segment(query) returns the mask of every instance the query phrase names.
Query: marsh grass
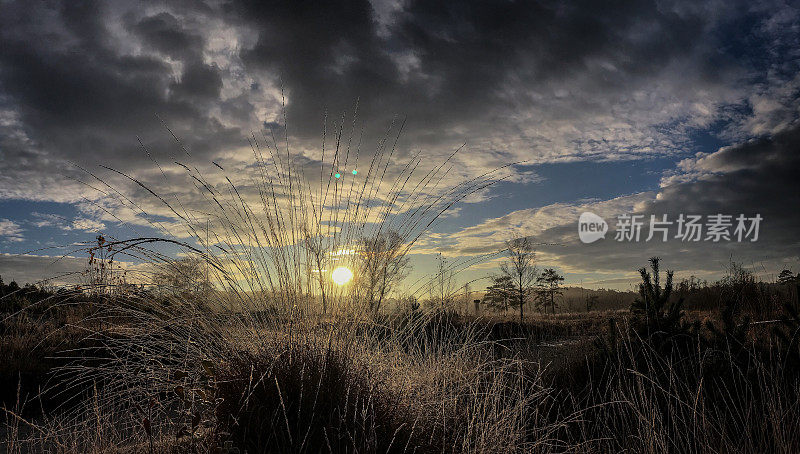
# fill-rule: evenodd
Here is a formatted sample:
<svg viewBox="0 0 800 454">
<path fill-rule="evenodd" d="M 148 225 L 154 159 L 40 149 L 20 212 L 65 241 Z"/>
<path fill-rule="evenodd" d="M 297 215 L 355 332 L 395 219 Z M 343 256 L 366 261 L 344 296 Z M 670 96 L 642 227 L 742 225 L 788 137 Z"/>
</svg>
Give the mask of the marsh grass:
<svg viewBox="0 0 800 454">
<path fill-rule="evenodd" d="M 211 176 L 189 163 L 192 154 L 175 138 L 182 157 L 173 161 L 197 192 L 191 201 L 160 194 L 136 178 L 106 166 L 107 178 L 86 170 L 88 187 L 96 189 L 113 204 L 135 213 L 162 235 L 124 239 L 98 237 L 98 243 L 88 249 L 91 258 L 87 283 L 77 294 L 96 297 L 92 319 L 108 327 L 86 330 L 83 339 L 103 345 L 103 356 L 83 345 L 69 351 L 75 360 L 57 369 L 57 377 L 67 387 L 58 391 L 66 403 L 51 436 L 33 437 L 31 443 L 67 451 L 83 444 L 85 450 L 103 449 L 123 440 L 155 450 L 166 438 L 212 449 L 231 441 L 258 450 L 315 451 L 324 447 L 348 451 L 440 449 L 491 432 L 461 429 L 460 416 L 490 424 L 495 422 L 479 415 L 463 415 L 453 405 L 464 396 L 455 393 L 450 401 L 431 397 L 447 390 L 479 396 L 451 378 L 454 354 L 464 362 L 457 377 L 471 376 L 473 360 L 465 361 L 464 351 L 473 351 L 469 331 L 460 334 L 426 316 L 404 323 L 387 322 L 363 307 L 370 287 L 357 278 L 351 285 L 338 287 L 326 276 L 335 265 L 357 269 L 364 247 L 390 234 L 400 241 L 388 261 L 400 258 L 457 203 L 508 176 L 503 167 L 451 184 L 456 151 L 431 167 L 420 152 L 399 161 L 396 147 L 402 125 L 393 125 L 365 160 L 354 121 L 351 128 L 343 118 L 330 137 L 325 133 L 319 160 L 314 165 L 291 152 L 288 136 L 276 137 L 274 132 L 251 137 L 252 163 L 244 178 L 233 178 L 217 162 Z M 162 251 L 163 247 L 177 247 L 183 254 L 200 259 L 207 284 L 197 293 L 120 292 L 124 285 L 113 263 L 127 257 L 150 265 L 138 282 L 161 273 L 183 273 L 176 260 Z M 116 187 L 127 183 L 151 200 L 134 200 Z M 148 205 L 178 221 L 169 225 L 143 210 Z M 72 443 L 61 441 L 62 427 L 74 428 Z M 478 381 L 499 380 L 504 376 L 493 369 Z M 237 405 L 245 395 L 260 408 Z M 359 168 L 358 177 L 340 178 L 350 168 Z M 240 374 L 249 370 L 258 380 L 245 382 Z M 90 399 L 76 390 L 96 389 Z M 275 436 L 262 438 L 266 423 Z M 308 395 L 322 396 L 308 405 Z M 47 431 L 31 422 L 39 435 Z M 156 162 L 165 181 L 168 173 Z M 108 436 L 89 436 L 107 430 Z M 473 407 L 489 411 L 482 403 Z M 413 376 L 415 380 L 390 378 Z"/>
<path fill-rule="evenodd" d="M 571 363 L 542 360 L 533 344 L 492 341 L 490 331 L 479 323 L 459 324 L 455 314 L 436 314 L 410 327 L 406 320 L 389 318 L 378 321 L 344 320 L 303 324 L 267 331 L 242 337 L 225 330 L 229 343 L 207 346 L 203 355 L 181 345 L 173 350 L 171 363 L 164 362 L 169 356 L 125 350 L 136 341 L 124 340 L 111 350 L 123 355 L 107 364 L 79 369 L 102 386 L 92 386 L 74 411 L 34 424 L 7 413 L 9 452 L 214 452 L 225 445 L 255 452 L 517 452 L 611 452 L 794 452 L 800 445 L 797 435 L 798 397 L 797 346 L 781 344 L 778 338 L 748 339 L 742 346 L 722 330 L 717 338 L 707 332 L 693 336 L 679 335 L 671 348 L 651 344 L 623 320 L 605 334 L 608 349 L 585 345 Z M 164 334 L 151 325 L 146 334 L 156 346 L 163 343 Z M 199 336 L 208 326 L 193 326 Z"/>
<path fill-rule="evenodd" d="M 172 225 L 144 211 L 145 201 L 132 199 L 99 176 L 86 183 L 149 222 L 161 235 L 126 239 L 104 238 L 90 248 L 100 269 L 74 297 L 77 302 L 91 297 L 92 313 L 83 318 L 81 338 L 61 356 L 71 360 L 54 371 L 62 406 L 35 419 L 23 417 L 20 403 L 6 411 L 5 449 L 9 452 L 412 452 L 668 452 L 795 451 L 799 449 L 796 364 L 797 343 L 732 345 L 733 338 L 683 332 L 655 344 L 627 325 L 627 318 L 602 328 L 591 318 L 578 328 L 556 316 L 535 326 L 470 320 L 446 310 L 369 310 L 370 287 L 357 279 L 347 286 L 335 286 L 327 276 L 334 265 L 357 269 L 363 246 L 391 232 L 403 241 L 387 260 L 402 258 L 458 202 L 509 176 L 502 168 L 452 184 L 455 153 L 428 169 L 421 153 L 399 161 L 396 148 L 401 127 L 390 130 L 372 153 L 362 154 L 357 127 L 341 120 L 331 137 L 325 134 L 319 160 L 312 162 L 292 153 L 288 138 L 270 133 L 251 137 L 253 161 L 249 171 L 226 170 L 216 163 L 212 175 L 202 173 L 176 138 L 182 157 L 174 161 L 196 193 L 190 201 L 159 193 L 135 177 L 107 168 L 110 175 L 143 191 L 159 212 L 177 220 Z M 140 283 L 164 273 L 201 283 L 191 292 L 166 287 L 135 292 L 109 272 L 122 257 L 148 264 Z M 566 345 L 572 359 L 558 363 L 543 356 L 540 342 L 585 330 L 604 336 L 605 343 Z M 201 273 L 192 275 L 162 248 L 171 247 L 203 264 Z M 430 276 L 411 285 L 412 293 L 430 291 L 443 276 Z M 445 272 L 456 272 L 474 261 L 453 262 Z M 356 162 L 359 178 L 340 178 Z"/>
</svg>

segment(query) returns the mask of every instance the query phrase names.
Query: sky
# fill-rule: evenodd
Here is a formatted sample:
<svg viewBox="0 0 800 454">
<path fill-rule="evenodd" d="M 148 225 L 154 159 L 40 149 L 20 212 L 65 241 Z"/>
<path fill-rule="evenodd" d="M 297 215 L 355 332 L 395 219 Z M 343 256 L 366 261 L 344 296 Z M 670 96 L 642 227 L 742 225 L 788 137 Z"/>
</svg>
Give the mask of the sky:
<svg viewBox="0 0 800 454">
<path fill-rule="evenodd" d="M 97 2 L 0 0 L 0 277 L 28 283 L 84 266 L 81 245 L 101 233 L 121 238 L 152 233 L 152 221 L 98 196 L 97 174 L 166 225 L 175 221 L 138 187 L 107 168 L 123 172 L 190 203 L 195 196 L 172 162 L 180 151 L 169 127 L 197 164 L 246 169 L 253 156 L 247 139 L 256 131 L 276 128 L 290 135 L 294 152 L 315 163 L 324 129 L 356 109 L 364 144 L 374 144 L 394 121 L 406 120 L 395 158 L 399 162 L 417 152 L 433 163 L 465 144 L 454 159 L 453 182 L 510 163 L 508 179 L 463 202 L 418 243 L 412 258 L 417 276 L 432 270 L 432 254 L 440 252 L 453 261 L 500 250 L 505 239 L 529 235 L 537 244 L 539 266 L 559 268 L 570 284 L 628 289 L 648 257 L 657 255 L 681 277 L 719 278 L 731 260 L 740 261 L 768 279 L 786 268 L 800 272 L 800 100 L 800 10 L 797 3 L 774 1 L 499 1 L 221 1 Z M 679 215 L 701 215 L 704 229 L 716 214 L 731 216 L 730 239 L 687 241 L 675 237 Z M 588 244 L 580 241 L 578 219 L 582 212 L 595 213 L 609 224 L 606 237 Z M 619 215 L 643 215 L 641 241 L 616 241 Z M 760 219 L 757 241 L 734 239 L 737 216 Z M 673 222 L 667 241 L 647 240 L 651 215 Z M 491 260 L 463 273 L 464 281 L 490 275 L 497 263 Z"/>
</svg>

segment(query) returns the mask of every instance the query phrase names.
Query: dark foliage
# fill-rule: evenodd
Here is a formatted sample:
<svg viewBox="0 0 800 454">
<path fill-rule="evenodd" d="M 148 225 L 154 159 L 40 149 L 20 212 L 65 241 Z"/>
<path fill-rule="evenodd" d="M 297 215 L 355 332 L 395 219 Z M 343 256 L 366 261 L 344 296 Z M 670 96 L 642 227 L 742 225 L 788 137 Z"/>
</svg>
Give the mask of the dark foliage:
<svg viewBox="0 0 800 454">
<path fill-rule="evenodd" d="M 218 394 L 222 400 L 217 410 L 217 416 L 222 432 L 229 432 L 235 445 L 251 453 L 294 452 L 401 452 L 405 451 L 426 452 L 433 449 L 430 428 L 415 420 L 413 415 L 368 368 L 359 366 L 342 352 L 300 345 L 243 354 L 230 361 L 220 373 Z"/>
</svg>

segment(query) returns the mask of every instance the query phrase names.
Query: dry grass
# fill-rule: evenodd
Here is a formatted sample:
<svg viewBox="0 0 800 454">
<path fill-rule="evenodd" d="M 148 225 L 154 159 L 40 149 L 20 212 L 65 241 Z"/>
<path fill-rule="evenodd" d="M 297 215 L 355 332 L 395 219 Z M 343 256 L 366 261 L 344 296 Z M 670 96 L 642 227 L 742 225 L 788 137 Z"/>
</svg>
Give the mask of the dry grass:
<svg viewBox="0 0 800 454">
<path fill-rule="evenodd" d="M 120 285 L 95 272 L 90 289 L 97 303 L 84 326 L 92 350 L 72 350 L 72 362 L 57 368 L 62 398 L 73 397 L 68 406 L 30 419 L 21 414 L 19 406 L 6 412 L 5 449 L 9 452 L 448 452 L 490 453 L 551 452 L 790 452 L 800 450 L 797 367 L 783 359 L 796 356 L 797 345 L 776 346 L 776 355 L 763 354 L 769 346 L 750 345 L 735 352 L 701 340 L 680 338 L 655 346 L 625 327 L 625 318 L 613 325 L 597 314 L 533 318 L 528 324 L 465 319 L 443 311 L 383 313 L 368 311 L 376 287 L 357 282 L 338 288 L 320 271 L 343 265 L 357 270 L 361 245 L 394 231 L 403 242 L 391 259 L 403 258 L 452 205 L 503 178 L 501 169 L 448 186 L 444 183 L 454 164 L 453 156 L 426 170 L 419 154 L 399 163 L 395 155 L 396 136 L 388 136 L 360 166 L 360 180 L 335 178 L 335 174 L 360 158 L 355 126 L 348 138 L 344 121 L 316 168 L 292 155 L 287 138 L 253 137 L 254 179 L 236 185 L 222 168 L 210 179 L 193 166 L 178 163 L 207 205 L 188 207 L 120 172 L 111 173 L 135 183 L 180 221 L 190 241 L 179 241 L 168 235 L 127 240 L 105 239 L 93 250 L 102 261 L 125 255 L 151 264 L 151 276 L 185 269 L 158 247 L 166 243 L 203 263 L 204 276 L 184 276 L 197 291 L 165 294 L 111 292 L 108 288 Z M 49 335 L 35 330 L 18 313 L 4 341 L 21 371 L 30 344 Z M 140 205 L 110 190 L 115 203 L 138 211 Z M 412 293 L 429 292 L 437 278 L 412 284 Z M 613 336 L 602 348 L 585 341 L 587 336 Z M 544 341 L 583 337 L 582 343 L 542 345 Z M 473 262 L 454 262 L 448 272 L 468 267 Z"/>
<path fill-rule="evenodd" d="M 173 345 L 172 362 L 150 350 L 151 361 L 118 345 L 113 349 L 126 357 L 124 370 L 118 359 L 90 369 L 76 369 L 71 372 L 104 378 L 72 412 L 25 422 L 14 413 L 7 413 L 6 448 L 10 452 L 218 452 L 224 445 L 254 452 L 619 452 L 794 452 L 798 447 L 798 373 L 774 344 L 771 351 L 766 344 L 745 346 L 744 361 L 737 352 L 696 345 L 695 353 L 665 354 L 632 335 L 621 325 L 615 350 L 606 353 L 584 342 L 576 354 L 574 344 L 554 348 L 549 360 L 538 346 L 524 339 L 505 346 L 491 340 L 480 324 L 453 324 L 454 316 L 429 316 L 412 328 L 395 319 L 378 325 L 342 320 L 319 323 L 295 322 L 293 326 L 247 333 L 251 340 L 244 343 L 241 335 L 213 339 L 214 353 Z M 174 326 L 175 330 L 187 329 L 197 320 Z M 127 345 L 142 345 L 133 339 L 117 340 Z M 573 357 L 568 363 L 555 360 L 566 355 Z M 160 335 L 152 329 L 147 336 Z"/>
</svg>

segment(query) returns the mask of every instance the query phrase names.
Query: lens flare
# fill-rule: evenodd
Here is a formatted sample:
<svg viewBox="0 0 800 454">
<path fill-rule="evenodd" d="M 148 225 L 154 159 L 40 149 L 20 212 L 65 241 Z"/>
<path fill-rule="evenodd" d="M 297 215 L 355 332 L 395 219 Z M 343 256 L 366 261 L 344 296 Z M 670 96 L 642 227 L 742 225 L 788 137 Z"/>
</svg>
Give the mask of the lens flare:
<svg viewBox="0 0 800 454">
<path fill-rule="evenodd" d="M 339 179 L 341 176 L 341 174 L 339 173 L 337 173 L 333 176 L 337 179 Z"/>
<path fill-rule="evenodd" d="M 331 275 L 332 280 L 338 285 L 342 286 L 348 283 L 353 277 L 353 272 L 349 268 L 341 266 L 334 269 Z"/>
</svg>

